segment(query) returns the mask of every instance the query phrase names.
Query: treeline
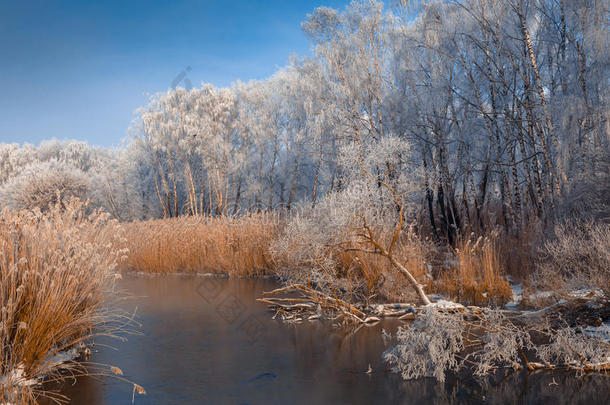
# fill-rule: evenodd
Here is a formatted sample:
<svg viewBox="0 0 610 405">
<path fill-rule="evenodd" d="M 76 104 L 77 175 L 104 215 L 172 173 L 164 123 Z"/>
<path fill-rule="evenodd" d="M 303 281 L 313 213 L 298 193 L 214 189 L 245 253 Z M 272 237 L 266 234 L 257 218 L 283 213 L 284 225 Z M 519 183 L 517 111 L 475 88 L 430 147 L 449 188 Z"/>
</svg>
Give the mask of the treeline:
<svg viewBox="0 0 610 405">
<path fill-rule="evenodd" d="M 46 142 L 38 147 L 1 145 L 0 197 L 9 204 L 18 201 L 33 173 L 42 173 L 36 165 L 46 164 L 44 172 L 79 180 L 65 186 L 88 196 L 121 220 L 188 215 L 224 215 L 316 205 L 327 193 L 344 191 L 366 164 L 378 183 L 385 180 L 396 190 L 402 190 L 414 208 L 408 212 L 437 239 L 453 244 L 459 232 L 482 232 L 500 226 L 514 233 L 533 221 L 544 223 L 577 212 L 607 220 L 610 197 L 610 156 L 608 86 L 609 60 L 608 1 L 520 0 L 468 0 L 460 1 L 403 2 L 387 10 L 377 1 L 356 1 L 342 11 L 320 7 L 301 25 L 315 48 L 314 57 L 293 58 L 290 65 L 267 80 L 242 83 L 220 89 L 207 84 L 189 91 L 180 88 L 156 95 L 140 111 L 125 149 L 107 150 L 76 143 Z M 388 159 L 387 146 L 401 152 Z"/>
</svg>

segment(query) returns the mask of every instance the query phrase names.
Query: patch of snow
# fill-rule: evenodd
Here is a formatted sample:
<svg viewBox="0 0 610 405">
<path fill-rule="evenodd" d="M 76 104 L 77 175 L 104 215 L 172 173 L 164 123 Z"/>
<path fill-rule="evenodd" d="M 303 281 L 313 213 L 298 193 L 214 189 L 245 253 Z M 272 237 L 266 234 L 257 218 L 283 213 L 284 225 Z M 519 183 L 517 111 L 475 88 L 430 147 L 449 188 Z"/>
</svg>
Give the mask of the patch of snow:
<svg viewBox="0 0 610 405">
<path fill-rule="evenodd" d="M 587 299 L 598 298 L 603 297 L 603 292 L 600 290 L 586 288 L 570 291 L 566 295 L 571 298 Z M 557 294 L 556 292 L 552 291 L 538 291 L 540 292 L 533 293 L 528 296 L 530 300 L 543 299 L 549 298 Z"/>
<path fill-rule="evenodd" d="M 552 297 L 555 293 L 556 292 L 550 291 L 539 291 L 528 296 L 530 300 L 543 299 Z"/>
<path fill-rule="evenodd" d="M 68 350 L 57 353 L 47 358 L 47 360 L 43 363 L 43 367 L 47 369 L 59 368 L 63 364 L 70 361 L 75 360 L 80 354 L 76 347 Z"/>
<path fill-rule="evenodd" d="M 514 307 L 518 306 L 521 302 L 523 298 L 523 289 L 522 284 L 512 284 L 512 281 L 510 285 L 511 286 L 512 294 L 512 301 L 506 304 L 507 307 Z M 511 278 L 509 281 L 513 280 Z"/>
<path fill-rule="evenodd" d="M 589 326 L 583 329 L 583 332 L 586 336 L 599 339 L 610 343 L 610 321 L 607 321 L 601 325 L 597 327 Z"/>
<path fill-rule="evenodd" d="M 540 315 L 545 313 L 550 309 L 566 303 L 568 302 L 564 299 L 561 299 L 561 300 L 553 304 L 537 310 L 523 311 L 520 316 L 525 317 L 531 317 Z"/>
<path fill-rule="evenodd" d="M 24 375 L 24 364 L 19 364 L 16 368 L 12 370 L 8 373 L 0 376 L 0 385 L 5 386 L 13 386 L 17 385 L 22 386 L 32 386 L 38 384 L 38 380 L 34 379 L 26 379 Z"/>
<path fill-rule="evenodd" d="M 584 289 L 574 290 L 568 293 L 569 296 L 575 298 L 596 298 L 604 296 L 602 291 L 593 289 L 586 288 Z"/>
<path fill-rule="evenodd" d="M 428 298 L 431 300 L 443 300 L 445 298 L 444 295 L 440 294 L 427 294 Z"/>
<path fill-rule="evenodd" d="M 427 307 L 435 307 L 445 309 L 454 309 L 463 308 L 465 307 L 461 304 L 455 302 L 444 300 L 440 300 L 438 301 L 427 305 Z"/>
<path fill-rule="evenodd" d="M 40 384 L 40 380 L 36 378 L 27 379 L 24 375 L 24 365 L 20 363 L 17 367 L 6 374 L 0 376 L 0 385 L 27 386 L 32 386 Z M 59 352 L 47 358 L 47 359 L 43 364 L 42 368 L 48 370 L 49 372 L 55 369 L 61 368 L 62 365 L 77 358 L 80 353 L 76 348 Z"/>
</svg>

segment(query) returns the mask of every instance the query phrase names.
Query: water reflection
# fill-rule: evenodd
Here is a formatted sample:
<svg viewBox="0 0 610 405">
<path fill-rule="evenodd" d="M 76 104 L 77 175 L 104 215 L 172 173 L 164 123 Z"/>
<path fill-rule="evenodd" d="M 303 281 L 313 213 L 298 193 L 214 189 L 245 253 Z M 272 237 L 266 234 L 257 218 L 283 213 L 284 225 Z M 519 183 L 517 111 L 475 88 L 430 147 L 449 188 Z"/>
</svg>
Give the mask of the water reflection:
<svg viewBox="0 0 610 405">
<path fill-rule="evenodd" d="M 147 388 L 147 396 L 136 396 L 136 404 L 370 404 L 374 403 L 419 404 L 508 404 L 517 403 L 588 404 L 605 403 L 610 393 L 610 377 L 596 376 L 577 378 L 572 374 L 515 374 L 498 383 L 483 387 L 469 380 L 450 379 L 442 385 L 431 379 L 404 382 L 398 375 L 388 372 L 380 357 L 385 347 L 381 338 L 381 328 L 392 329 L 397 325 L 391 323 L 361 328 L 355 334 L 318 321 L 291 325 L 272 320 L 265 306 L 254 302 L 261 292 L 276 287 L 272 281 L 187 278 L 170 277 L 148 279 L 126 277 L 120 286 L 137 297 L 122 304 L 126 310 L 133 311 L 137 307 L 138 318 L 142 323 L 142 336 L 131 336 L 128 342 L 111 342 L 119 351 L 102 348 L 92 356 L 92 361 L 119 366 L 127 376 Z M 71 398 L 71 404 L 123 404 L 131 402 L 132 386 L 110 379 L 80 378 L 76 385 L 64 385 L 62 392 Z M 374 371 L 366 374 L 369 364 Z"/>
</svg>

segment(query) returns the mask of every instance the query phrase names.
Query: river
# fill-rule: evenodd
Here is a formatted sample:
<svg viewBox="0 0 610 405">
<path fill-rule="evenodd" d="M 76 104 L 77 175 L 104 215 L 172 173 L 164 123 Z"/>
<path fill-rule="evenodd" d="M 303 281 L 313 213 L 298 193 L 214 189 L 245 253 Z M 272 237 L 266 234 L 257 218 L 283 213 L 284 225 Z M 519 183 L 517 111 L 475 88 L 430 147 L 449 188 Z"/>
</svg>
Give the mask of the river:
<svg viewBox="0 0 610 405">
<path fill-rule="evenodd" d="M 450 378 L 443 385 L 432 379 L 405 381 L 398 375 L 388 370 L 381 357 L 386 347 L 381 337 L 381 329 L 394 330 L 397 321 L 362 327 L 358 330 L 333 327 L 328 321 L 307 321 L 297 324 L 288 324 L 274 320 L 265 305 L 254 302 L 261 292 L 277 287 L 272 280 L 256 280 L 168 276 L 149 278 L 125 276 L 119 287 L 130 297 L 119 304 L 125 311 L 134 312 L 142 326 L 124 342 L 99 338 L 89 361 L 120 367 L 126 377 L 144 386 L 147 395 L 136 395 L 135 404 L 448 404 L 542 404 L 603 404 L 610 396 L 610 377 L 599 376 L 577 377 L 573 374 L 553 373 L 515 374 L 489 385 L 483 385 L 469 379 Z M 61 392 L 70 398 L 73 405 L 129 404 L 132 399 L 132 385 L 112 378 L 83 377 L 61 386 Z"/>
</svg>

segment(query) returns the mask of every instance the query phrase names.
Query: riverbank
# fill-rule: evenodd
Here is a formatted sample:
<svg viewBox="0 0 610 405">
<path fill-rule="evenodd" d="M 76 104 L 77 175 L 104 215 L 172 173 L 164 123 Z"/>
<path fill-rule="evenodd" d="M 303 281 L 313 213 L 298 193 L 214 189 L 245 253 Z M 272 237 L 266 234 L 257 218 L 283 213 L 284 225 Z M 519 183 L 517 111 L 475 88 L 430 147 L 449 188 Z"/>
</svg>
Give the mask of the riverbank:
<svg viewBox="0 0 610 405">
<path fill-rule="evenodd" d="M 233 218 L 184 217 L 127 223 L 122 224 L 128 252 L 127 259 L 121 262 L 121 270 L 153 274 L 184 273 L 218 273 L 239 277 L 275 276 L 291 282 L 312 282 L 311 269 L 302 258 L 277 248 L 278 239 L 283 237 L 288 219 L 281 214 L 256 214 Z M 453 296 L 457 299 L 476 304 L 501 303 L 510 301 L 512 295 L 498 242 L 490 238 L 463 241 L 455 250 L 449 250 L 410 233 L 399 240 L 394 254 L 430 292 Z M 337 247 L 328 247 L 328 254 L 336 258 L 336 268 L 329 269 L 338 288 L 359 288 L 361 295 L 378 295 L 381 301 L 402 301 L 412 298 L 408 285 L 384 257 L 367 252 L 364 245 L 361 250 Z M 382 237 L 388 238 L 392 235 L 387 231 Z"/>
<path fill-rule="evenodd" d="M 365 224 L 368 239 L 348 239 L 353 229 L 332 230 L 344 243 L 320 243 L 322 230 L 314 230 L 296 214 L 281 223 L 273 222 L 274 232 L 264 233 L 266 242 L 258 244 L 258 252 L 269 258 L 268 275 L 275 275 L 284 287 L 263 294 L 258 300 L 275 312 L 273 317 L 293 324 L 318 319 L 331 319 L 338 324 L 374 324 L 389 316 L 405 321 L 416 320 L 412 325 L 401 327 L 395 336 L 397 343 L 385 358 L 394 369 L 408 379 L 432 375 L 443 382 L 447 374 L 467 369 L 480 376 L 487 376 L 491 370 L 564 369 L 581 372 L 607 372 L 610 368 L 607 356 L 608 340 L 597 336 L 600 329 L 604 332 L 609 319 L 607 290 L 610 232 L 606 224 L 585 222 L 558 225 L 550 235 L 525 233 L 518 235 L 493 233 L 458 241 L 455 247 L 444 247 L 418 235 L 413 228 L 399 228 L 393 233 L 382 227 L 372 228 Z M 186 239 L 199 241 L 200 251 L 212 252 L 226 250 L 218 246 L 206 248 L 206 229 L 218 229 L 221 218 L 210 225 L 203 222 Z M 178 230 L 183 237 L 189 232 L 172 219 L 165 222 L 165 240 Z M 250 219 L 246 217 L 231 223 L 230 230 L 248 229 Z M 241 277 L 257 275 L 226 267 L 223 274 Z M 523 264 L 528 257 L 535 260 L 526 268 L 511 268 L 510 263 Z M 413 282 L 420 285 L 427 303 L 414 293 Z M 253 235 L 240 241 L 255 244 L 260 241 Z M 414 282 L 404 275 L 413 275 Z M 261 228 L 270 225 L 257 223 Z"/>
</svg>

